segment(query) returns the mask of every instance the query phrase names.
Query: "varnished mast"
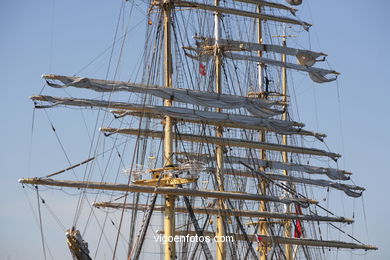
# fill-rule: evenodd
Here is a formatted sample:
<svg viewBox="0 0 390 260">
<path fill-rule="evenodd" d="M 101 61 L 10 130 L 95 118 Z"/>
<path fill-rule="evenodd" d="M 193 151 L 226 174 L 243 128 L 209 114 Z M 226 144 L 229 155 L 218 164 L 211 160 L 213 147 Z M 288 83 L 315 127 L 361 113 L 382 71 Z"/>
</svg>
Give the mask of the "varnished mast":
<svg viewBox="0 0 390 260">
<path fill-rule="evenodd" d="M 164 260 L 174 260 L 176 257 L 175 241 L 172 239 L 175 235 L 175 214 L 174 210 L 175 206 L 175 195 L 166 195 L 165 198 L 164 225 L 164 234 L 166 237 L 166 241 L 164 253 Z M 164 83 L 165 87 L 172 87 L 172 67 L 171 44 L 171 15 L 172 3 L 168 0 L 164 0 L 162 7 L 164 23 Z M 173 149 L 172 126 L 172 118 L 169 116 L 165 116 L 164 135 L 164 167 L 173 165 Z M 167 99 L 163 101 L 165 106 L 172 106 L 172 101 Z"/>
<path fill-rule="evenodd" d="M 282 93 L 283 101 L 287 103 L 287 69 L 286 67 L 282 67 Z M 291 220 L 287 220 L 284 225 L 284 234 L 286 238 L 290 238 L 292 234 L 291 228 Z M 292 246 L 291 244 L 286 244 L 285 247 L 285 252 L 286 260 L 291 260 L 293 259 L 293 255 Z M 282 152 L 282 160 L 284 163 L 288 163 L 288 155 L 286 151 Z M 286 105 L 284 113 L 282 115 L 282 120 L 287 121 L 288 117 L 287 107 Z M 282 144 L 284 145 L 288 145 L 287 136 L 288 135 L 282 135 Z M 291 211 L 291 207 L 290 205 L 286 205 L 286 213 L 290 213 Z M 286 47 L 286 35 L 283 35 L 283 47 Z M 286 54 L 282 54 L 282 62 L 286 64 Z M 288 170 L 283 170 L 284 175 L 288 175 Z"/>
<path fill-rule="evenodd" d="M 267 89 L 264 88 L 263 80 L 264 74 L 263 76 L 264 64 L 262 63 L 258 63 L 258 81 L 260 94 L 259 98 L 266 98 L 267 92 L 266 94 Z M 267 260 L 267 255 L 268 249 L 266 245 L 262 244 L 259 248 L 259 260 Z M 263 44 L 262 20 L 260 17 L 258 20 L 258 44 Z M 259 224 L 260 222 L 260 235 L 267 235 L 267 227 L 268 229 L 266 218 L 263 222 L 260 218 Z M 266 194 L 267 185 L 267 181 L 262 178 L 260 185 L 260 191 L 262 195 Z M 267 206 L 266 202 L 262 201 L 260 203 L 260 212 L 267 212 Z M 259 137 L 261 142 L 266 142 L 266 131 L 262 130 Z M 266 150 L 260 149 L 259 153 L 261 160 L 266 160 Z M 258 4 L 258 13 L 261 14 L 261 10 L 262 6 Z M 263 55 L 262 51 L 258 51 L 258 57 L 262 57 Z M 266 167 L 261 166 L 259 170 L 264 171 Z"/>
<path fill-rule="evenodd" d="M 220 13 L 215 11 L 214 16 L 214 26 L 215 44 L 214 48 L 215 64 L 215 89 L 216 93 L 221 94 L 222 92 L 222 77 L 221 73 L 222 63 L 222 56 L 221 49 L 219 44 L 221 31 L 220 26 Z M 224 178 L 223 174 L 224 162 L 224 147 L 222 144 L 218 144 L 215 151 L 217 168 L 216 174 L 218 189 L 220 191 L 224 191 Z M 225 236 L 225 224 L 223 215 L 218 215 L 216 222 L 216 236 L 221 237 Z M 226 249 L 224 243 L 220 239 L 216 245 L 216 260 L 224 260 L 226 257 Z M 223 127 L 217 125 L 216 130 L 216 137 L 223 138 Z M 221 198 L 218 202 L 218 206 L 222 211 L 224 208 L 224 202 Z M 219 6 L 219 0 L 214 1 L 215 6 Z M 222 112 L 223 109 L 217 108 L 217 112 Z"/>
</svg>

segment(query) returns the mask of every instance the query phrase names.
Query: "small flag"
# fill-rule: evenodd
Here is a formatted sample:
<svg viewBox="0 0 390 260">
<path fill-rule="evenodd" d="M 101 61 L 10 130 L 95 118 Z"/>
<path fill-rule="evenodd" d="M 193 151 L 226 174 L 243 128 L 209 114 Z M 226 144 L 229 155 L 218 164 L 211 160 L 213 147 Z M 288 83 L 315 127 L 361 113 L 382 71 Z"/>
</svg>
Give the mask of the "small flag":
<svg viewBox="0 0 390 260">
<path fill-rule="evenodd" d="M 205 66 L 201 63 L 199 65 L 199 72 L 201 76 L 206 76 L 206 70 Z"/>
<path fill-rule="evenodd" d="M 302 235 L 302 227 L 301 220 L 299 219 L 297 219 L 295 224 L 294 237 L 296 238 L 300 238 Z M 301 216 L 302 212 L 301 208 L 299 204 L 295 204 L 296 214 L 300 214 Z"/>
</svg>

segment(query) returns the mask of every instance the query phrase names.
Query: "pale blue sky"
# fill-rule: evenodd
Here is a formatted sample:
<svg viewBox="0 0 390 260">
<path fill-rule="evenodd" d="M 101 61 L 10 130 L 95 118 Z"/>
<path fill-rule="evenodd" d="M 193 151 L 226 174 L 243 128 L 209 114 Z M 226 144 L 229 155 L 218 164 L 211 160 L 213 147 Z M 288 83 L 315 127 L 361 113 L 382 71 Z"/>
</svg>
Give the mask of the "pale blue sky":
<svg viewBox="0 0 390 260">
<path fill-rule="evenodd" d="M 33 113 L 32 103 L 27 96 L 38 94 L 43 85 L 40 75 L 46 73 L 73 74 L 108 47 L 112 40 L 121 1 L 89 1 L 33 0 L 8 1 L 2 0 L 0 4 L 0 68 L 2 96 L 1 109 L 2 126 L 0 132 L 1 146 L 0 159 L 2 184 L 0 199 L 0 223 L 2 223 L 0 241 L 0 259 L 41 259 L 42 255 L 39 232 L 22 188 L 17 179 L 24 177 L 41 176 L 68 166 L 50 129 L 43 111 L 36 111 L 33 137 L 31 129 Z M 390 2 L 385 0 L 369 1 L 358 0 L 352 1 L 312 1 L 304 6 L 301 17 L 314 24 L 311 33 L 313 49 L 328 53 L 330 62 L 334 68 L 342 73 L 338 82 L 340 91 L 342 130 L 341 134 L 337 87 L 335 83 L 317 86 L 314 94 L 311 84 L 298 89 L 298 99 L 305 102 L 300 109 L 301 121 L 305 122 L 308 129 L 314 129 L 328 134 L 327 143 L 332 150 L 343 154 L 341 165 L 354 173 L 353 178 L 354 182 L 367 188 L 364 194 L 364 203 L 367 220 L 365 225 L 362 208 L 362 199 L 356 199 L 354 206 L 357 222 L 353 230 L 357 238 L 379 246 L 380 250 L 365 257 L 353 254 L 353 259 L 390 259 L 390 227 L 388 223 L 390 208 L 388 200 L 390 175 L 387 164 L 390 144 L 390 121 L 389 110 L 390 87 L 388 81 L 390 73 L 390 29 Z M 71 118 L 76 115 L 63 110 L 50 116 L 65 116 L 55 119 L 58 126 L 68 130 L 60 130 L 69 151 L 74 147 L 79 150 L 78 142 L 87 137 L 84 128 L 71 123 L 82 122 L 80 118 Z M 103 75 L 106 68 L 104 60 L 85 71 L 85 76 Z M 74 163 L 85 159 L 83 151 L 75 151 Z M 319 123 L 317 127 L 313 100 L 316 96 Z M 144 37 L 134 29 L 130 37 Z M 350 199 L 345 198 L 343 203 L 351 205 Z M 137 10 L 134 14 L 142 19 Z M 122 75 L 127 75 L 126 71 L 122 69 Z M 61 255 L 59 259 L 70 259 Z M 26 194 L 33 195 L 28 189 Z M 368 235 L 365 227 L 367 223 Z"/>
</svg>

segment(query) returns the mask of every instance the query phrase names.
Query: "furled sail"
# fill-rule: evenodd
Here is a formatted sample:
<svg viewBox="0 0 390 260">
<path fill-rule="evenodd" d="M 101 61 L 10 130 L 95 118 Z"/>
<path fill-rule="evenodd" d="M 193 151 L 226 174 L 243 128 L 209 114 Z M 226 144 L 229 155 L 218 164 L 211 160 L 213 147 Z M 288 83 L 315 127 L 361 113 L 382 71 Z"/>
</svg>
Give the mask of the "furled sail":
<svg viewBox="0 0 390 260">
<path fill-rule="evenodd" d="M 231 8 L 205 4 L 197 2 L 189 1 L 174 1 L 174 5 L 177 7 L 185 7 L 194 8 L 211 11 L 228 14 L 236 15 L 240 16 L 260 19 L 265 20 L 274 21 L 292 24 L 299 25 L 303 26 L 307 31 L 311 26 L 311 24 L 300 20 L 289 18 L 290 17 L 276 16 L 267 14 L 252 12 Z"/>
<path fill-rule="evenodd" d="M 291 163 L 275 161 L 271 160 L 262 160 L 257 158 L 253 158 L 230 156 L 226 156 L 224 160 L 228 163 L 234 164 L 238 164 L 242 162 L 249 165 L 255 165 L 259 167 L 263 167 L 273 169 L 277 169 L 290 171 L 305 172 L 311 174 L 323 174 L 327 175 L 330 179 L 337 180 L 348 180 L 350 179 L 348 175 L 351 175 L 351 173 L 343 170 L 307 165 Z M 175 153 L 178 155 L 182 155 L 184 159 L 197 160 L 206 161 L 215 160 L 211 155 L 190 153 Z"/>
<path fill-rule="evenodd" d="M 334 182 L 326 180 L 301 178 L 287 175 L 274 174 L 264 173 L 257 171 L 255 171 L 255 173 L 272 180 L 282 181 L 296 183 L 306 184 L 325 187 L 329 187 L 343 191 L 344 191 L 344 193 L 351 197 L 356 197 L 354 198 L 360 197 L 365 189 L 362 187 Z"/>
<path fill-rule="evenodd" d="M 346 194 L 351 197 L 355 197 L 356 198 L 361 196 L 365 188 L 359 186 L 353 185 L 344 184 L 327 180 L 302 178 L 289 175 L 284 175 L 273 173 L 268 173 L 261 171 L 254 171 L 231 169 L 224 169 L 224 174 L 237 176 L 257 178 L 263 178 L 266 180 L 280 181 L 292 183 L 296 183 L 305 184 L 323 187 L 328 187 L 343 191 Z M 206 168 L 205 171 L 210 172 L 216 172 L 216 168 Z"/>
<path fill-rule="evenodd" d="M 318 204 L 318 201 L 305 198 L 297 198 L 255 194 L 249 193 L 232 192 L 224 191 L 196 190 L 187 188 L 171 187 L 158 187 L 129 184 L 121 184 L 101 182 L 75 181 L 61 180 L 57 180 L 46 178 L 27 178 L 25 179 L 20 179 L 19 183 L 66 187 L 92 189 L 130 192 L 156 193 L 156 194 L 188 196 L 223 199 L 233 199 L 242 200 L 279 202 L 285 204 L 298 203 L 303 205 L 301 206 L 309 206 L 309 204 Z"/>
<path fill-rule="evenodd" d="M 326 72 L 318 71 L 311 71 L 310 73 L 309 71 L 309 76 L 314 82 L 319 83 L 324 83 L 333 81 L 337 78 L 328 78 L 326 77 L 327 73 Z"/>
<path fill-rule="evenodd" d="M 109 81 L 78 77 L 51 75 L 43 75 L 49 86 L 56 88 L 66 88 L 71 86 L 73 87 L 90 89 L 99 92 L 108 92 L 125 91 L 137 93 L 147 94 L 174 101 L 209 107 L 216 107 L 226 109 L 231 109 L 244 108 L 254 115 L 261 117 L 269 117 L 281 114 L 283 111 L 271 108 L 272 106 L 280 104 L 279 102 L 240 96 L 224 94 L 219 94 L 212 92 L 207 92 L 191 90 L 187 89 L 169 88 L 153 85 L 148 85 L 132 83 Z M 58 84 L 51 81 L 52 80 L 57 80 L 63 83 L 62 84 Z"/>
<path fill-rule="evenodd" d="M 299 64 L 303 66 L 312 66 L 318 61 L 324 61 L 327 55 L 325 53 L 293 48 L 278 45 L 270 44 L 262 44 L 250 42 L 232 40 L 228 39 L 219 39 L 219 46 L 222 46 L 225 53 L 233 51 L 249 51 L 247 52 L 258 51 L 272 52 L 276 53 L 289 55 L 294 56 L 297 58 Z M 213 38 L 197 36 L 192 37 L 197 40 L 196 47 L 190 47 L 188 46 L 182 47 L 186 50 L 196 51 L 196 56 L 186 53 L 186 55 L 199 60 L 206 60 L 210 59 L 214 51 L 215 39 Z M 324 57 L 318 60 L 316 60 L 320 57 Z"/>
<path fill-rule="evenodd" d="M 307 66 L 310 67 L 314 65 L 318 60 L 316 59 L 320 56 L 309 51 L 299 50 L 295 55 L 297 59 L 299 64 L 303 66 Z"/>
<path fill-rule="evenodd" d="M 221 114 L 223 115 L 226 113 L 216 113 L 216 118 L 212 117 L 215 112 L 201 111 L 202 116 L 198 116 L 199 110 L 195 110 L 197 114 L 193 113 L 187 117 L 187 114 L 177 113 L 177 111 L 173 112 L 169 111 L 164 111 L 164 116 L 161 111 L 155 113 L 143 112 L 134 112 L 119 110 L 114 110 L 110 112 L 117 114 L 116 118 L 117 117 L 121 117 L 129 115 L 131 116 L 144 117 L 159 119 L 163 119 L 166 115 L 174 117 L 176 121 L 185 122 L 201 124 L 205 124 L 230 128 L 246 129 L 253 130 L 264 130 L 281 134 L 288 135 L 294 135 L 292 134 L 307 136 L 315 136 L 318 140 L 323 141 L 326 136 L 325 134 L 305 130 L 300 128 L 294 127 L 288 127 L 288 128 L 276 126 L 273 125 L 273 121 L 268 124 L 268 122 L 259 122 L 256 124 L 252 124 L 252 119 L 254 118 L 249 117 L 249 120 L 244 122 L 244 121 L 232 119 L 231 118 L 237 115 L 226 114 L 228 117 L 220 117 Z M 247 116 L 243 116 L 242 115 L 243 119 Z M 275 122 L 278 124 L 279 120 Z M 272 120 L 271 118 L 266 120 Z"/>
<path fill-rule="evenodd" d="M 320 240 L 305 238 L 299 238 L 283 237 L 274 235 L 270 236 L 264 235 L 248 235 L 249 240 L 255 242 L 260 242 L 261 245 L 268 245 L 287 244 L 305 246 L 321 247 L 334 248 L 347 248 L 351 249 L 374 250 L 378 250 L 377 247 L 360 243 L 353 243 L 341 241 L 329 240 Z M 177 235 L 195 235 L 195 231 L 178 230 L 174 233 Z M 244 236 L 240 234 L 229 233 L 226 235 L 234 236 L 236 240 L 247 240 Z M 210 237 L 215 237 L 215 232 L 205 231 L 204 234 Z M 164 232 L 160 230 L 159 234 L 164 234 Z"/>
<path fill-rule="evenodd" d="M 345 223 L 352 223 L 355 221 L 353 219 L 349 219 L 342 217 L 319 216 L 317 215 L 303 215 L 292 213 L 269 212 L 267 211 L 235 209 L 224 209 L 212 208 L 208 207 L 206 208 L 196 207 L 192 210 L 197 214 L 218 215 L 222 213 L 225 216 L 232 216 L 251 217 L 284 219 L 296 219 L 308 221 L 340 222 Z M 136 204 L 105 202 L 94 202 L 92 206 L 99 208 L 121 208 L 130 209 L 147 210 L 148 205 L 142 204 L 134 205 Z M 189 208 L 183 207 L 175 207 L 175 212 L 187 213 Z M 154 211 L 164 211 L 165 207 L 162 205 L 157 205 L 154 207 Z"/>
<path fill-rule="evenodd" d="M 36 95 L 29 98 L 38 101 L 47 101 L 53 105 L 47 106 L 35 106 L 38 108 L 45 108 L 60 105 L 90 107 L 99 107 L 119 109 L 152 112 L 157 114 L 173 116 L 173 117 L 197 120 L 205 120 L 212 121 L 217 120 L 221 122 L 229 122 L 243 124 L 250 126 L 268 127 L 271 128 L 273 127 L 287 130 L 288 128 L 295 127 L 303 127 L 303 124 L 292 121 L 286 121 L 274 119 L 267 119 L 254 117 L 250 116 L 221 113 L 177 107 L 156 106 L 152 106 L 132 103 L 86 99 L 76 98 L 68 98 L 48 96 Z M 303 129 L 296 129 L 297 132 Z"/>
<path fill-rule="evenodd" d="M 339 73 L 333 70 L 330 70 L 319 68 L 290 63 L 285 63 L 281 61 L 274 60 L 257 56 L 244 55 L 235 53 L 225 53 L 225 57 L 235 60 L 243 60 L 256 62 L 268 64 L 281 67 L 284 67 L 295 70 L 309 72 L 309 75 L 312 80 L 318 83 L 323 83 L 332 81 L 336 80 Z M 302 62 L 313 63 L 310 59 L 306 59 L 306 62 L 302 57 Z M 335 77 L 329 78 L 325 77 L 329 74 L 337 75 Z"/>
<path fill-rule="evenodd" d="M 43 95 L 35 95 L 30 97 L 34 101 L 44 101 L 52 104 L 49 105 L 35 105 L 36 108 L 48 108 L 60 105 L 67 106 L 94 107 L 121 109 L 120 111 L 112 111 L 120 116 L 131 115 L 136 116 L 161 118 L 167 115 L 175 118 L 179 120 L 185 120 L 190 122 L 199 123 L 208 122 L 206 123 L 228 127 L 248 129 L 259 130 L 265 130 L 275 132 L 282 134 L 293 134 L 314 136 L 321 141 L 327 135 L 301 129 L 304 125 L 300 123 L 292 121 L 286 121 L 275 119 L 268 119 L 242 115 L 237 115 L 226 113 L 221 113 L 176 107 L 156 106 L 150 106 L 132 103 L 98 100 L 75 98 L 56 97 Z M 124 110 L 139 111 L 138 113 L 122 111 Z"/>
<path fill-rule="evenodd" d="M 320 156 L 325 156 L 336 160 L 342 155 L 334 153 L 325 151 L 320 149 L 312 148 L 301 147 L 288 145 L 283 145 L 271 143 L 251 141 L 239 139 L 228 138 L 224 138 L 209 136 L 202 136 L 198 135 L 188 134 L 181 133 L 180 135 L 176 136 L 174 134 L 173 138 L 177 138 L 182 141 L 196 142 L 230 146 L 234 147 L 238 147 L 258 149 L 262 149 L 274 151 L 281 151 L 294 153 L 301 154 L 308 154 Z M 108 133 L 113 133 L 133 135 L 139 135 L 147 137 L 161 138 L 164 132 L 158 131 L 139 129 L 127 129 L 105 128 L 101 128 L 100 131 Z"/>
<path fill-rule="evenodd" d="M 231 233 L 227 233 L 227 235 L 232 236 L 237 240 L 248 240 L 255 242 L 259 242 L 263 246 L 275 246 L 275 244 L 286 244 L 306 246 L 320 247 L 333 248 L 347 248 L 351 249 L 374 250 L 378 250 L 378 248 L 374 246 L 362 244 L 352 243 L 342 241 L 328 240 L 320 240 L 304 238 L 297 238 L 283 237 L 274 235 L 270 236 L 264 235 L 249 235 L 246 237 L 240 234 Z M 181 230 L 175 231 L 175 235 L 181 236 L 190 235 L 195 235 L 195 231 Z M 215 237 L 215 232 L 205 231 L 204 234 L 210 237 Z M 159 231 L 158 234 L 164 234 L 164 231 Z"/>
<path fill-rule="evenodd" d="M 250 4 L 254 4 L 260 6 L 265 6 L 278 9 L 290 11 L 294 16 L 297 11 L 297 9 L 291 7 L 278 3 L 271 2 L 259 0 L 234 0 L 237 2 L 241 2 Z"/>
</svg>

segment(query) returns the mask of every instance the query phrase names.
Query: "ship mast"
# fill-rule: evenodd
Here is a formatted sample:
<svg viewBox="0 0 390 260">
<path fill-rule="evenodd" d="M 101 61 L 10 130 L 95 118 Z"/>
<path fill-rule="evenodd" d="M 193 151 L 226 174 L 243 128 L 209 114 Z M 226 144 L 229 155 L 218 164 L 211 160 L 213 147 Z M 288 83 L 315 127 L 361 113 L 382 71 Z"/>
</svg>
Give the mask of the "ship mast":
<svg viewBox="0 0 390 260">
<path fill-rule="evenodd" d="M 264 89 L 263 82 L 263 75 L 264 63 L 258 63 L 258 82 L 260 94 L 259 98 L 267 98 L 267 92 L 266 94 L 267 89 Z M 258 44 L 263 44 L 262 20 L 260 17 L 257 24 L 258 40 L 257 38 Z M 259 245 L 259 260 L 267 260 L 267 245 Z M 260 226 L 260 235 L 267 235 L 267 220 L 265 219 L 261 220 L 261 218 L 259 222 Z M 262 195 L 266 195 L 267 182 L 263 177 L 260 183 L 260 192 Z M 260 212 L 267 212 L 267 207 L 266 202 L 262 201 L 260 203 Z M 266 130 L 260 132 L 260 142 L 266 142 Z M 266 160 L 266 150 L 260 149 L 259 154 L 260 152 L 260 160 Z M 258 56 L 261 57 L 263 56 L 263 52 L 258 50 Z M 261 14 L 261 5 L 258 5 L 258 13 Z M 264 171 L 266 167 L 261 166 L 259 170 Z"/>
<path fill-rule="evenodd" d="M 284 67 L 282 67 L 282 94 L 283 102 L 287 103 L 287 69 L 284 65 Z M 287 220 L 285 223 L 284 229 L 284 233 L 285 237 L 290 238 L 292 233 L 291 230 L 291 220 Z M 292 245 L 290 244 L 286 244 L 285 247 L 285 252 L 286 260 L 292 260 L 293 258 L 292 249 Z M 288 114 L 287 107 L 288 107 L 286 104 L 284 112 L 282 115 L 282 120 L 287 122 L 288 118 Z M 282 160 L 284 163 L 288 163 L 288 156 L 286 151 L 282 152 Z M 284 145 L 288 145 L 287 136 L 288 135 L 282 135 L 282 144 Z M 283 43 L 283 47 L 287 48 L 287 45 L 286 40 L 287 36 L 285 31 L 283 37 L 282 35 Z M 286 53 L 282 54 L 282 62 L 286 64 L 286 55 L 287 57 Z M 290 213 L 291 209 L 290 205 L 286 205 L 286 213 Z M 288 171 L 284 169 L 283 173 L 284 175 L 288 175 Z"/>
<path fill-rule="evenodd" d="M 172 67 L 171 44 L 171 15 L 172 3 L 168 0 L 164 0 L 162 4 L 164 33 L 164 83 L 165 87 L 172 88 Z M 175 214 L 174 210 L 175 206 L 175 196 L 170 194 L 165 196 L 164 226 L 164 233 L 166 240 L 164 255 L 164 260 L 173 260 L 176 258 L 175 241 L 172 239 L 175 235 Z M 165 116 L 164 137 L 164 167 L 173 166 L 173 149 L 172 126 L 172 118 L 169 116 Z M 164 99 L 164 106 L 172 106 L 172 101 L 168 99 Z"/>
<path fill-rule="evenodd" d="M 216 93 L 221 94 L 222 92 L 222 77 L 221 73 L 222 63 L 222 55 L 220 45 L 220 37 L 221 33 L 220 24 L 220 13 L 215 11 L 214 16 L 214 30 L 215 44 L 214 48 L 215 64 L 215 89 Z M 217 167 L 216 176 L 218 188 L 219 191 L 224 191 L 224 179 L 223 175 L 224 161 L 224 146 L 221 144 L 216 146 L 216 159 Z M 226 257 L 226 251 L 224 243 L 219 239 L 216 246 L 216 260 L 224 260 Z M 225 236 L 225 232 L 224 219 L 222 214 L 217 216 L 216 236 L 221 237 Z M 223 138 L 223 126 L 216 126 L 216 137 Z M 218 202 L 218 206 L 221 211 L 224 209 L 224 202 L 221 198 Z M 219 5 L 219 0 L 215 0 L 214 4 L 217 6 Z M 222 110 L 220 107 L 215 110 L 220 113 Z"/>
</svg>

